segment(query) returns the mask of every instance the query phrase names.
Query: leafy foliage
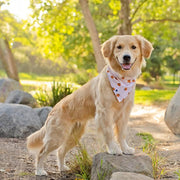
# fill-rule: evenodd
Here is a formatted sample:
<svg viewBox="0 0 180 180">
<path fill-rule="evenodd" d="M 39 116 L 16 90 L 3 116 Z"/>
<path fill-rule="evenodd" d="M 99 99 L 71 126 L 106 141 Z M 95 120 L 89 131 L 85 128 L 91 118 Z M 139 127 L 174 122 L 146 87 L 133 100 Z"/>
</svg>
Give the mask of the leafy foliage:
<svg viewBox="0 0 180 180">
<path fill-rule="evenodd" d="M 80 73 L 90 69 L 96 69 L 95 59 L 94 56 L 90 37 L 84 21 L 78 1 L 70 0 L 46 0 L 31 0 L 30 8 L 32 9 L 32 13 L 28 20 L 24 21 L 19 21 L 14 18 L 14 16 L 7 11 L 3 11 L 0 9 L 0 37 L 8 37 L 8 39 L 11 44 L 20 72 L 36 73 L 41 74 L 49 74 L 53 75 L 69 73 Z M 154 50 L 151 59 L 147 61 L 147 66 L 143 71 L 151 74 L 152 80 L 156 80 L 168 72 L 175 74 L 179 70 L 180 44 L 180 38 L 178 34 L 180 33 L 180 8 L 178 0 L 161 0 L 157 1 L 151 0 L 134 0 L 130 2 L 130 19 L 133 31 L 132 34 L 139 34 L 153 42 Z M 121 1 L 117 0 L 89 0 L 89 4 L 99 35 L 101 42 L 103 42 L 113 35 L 117 34 L 118 28 L 120 24 L 119 12 L 121 8 Z M 0 8 L 3 3 L 9 2 L 5 0 L 0 4 Z M 146 10 L 150 8 L 150 12 Z M 147 78 L 147 74 L 143 75 Z"/>
<path fill-rule="evenodd" d="M 35 97 L 36 97 L 38 103 L 42 106 L 52 106 L 52 107 L 54 106 L 62 99 L 66 96 L 72 93 L 74 89 L 71 87 L 73 86 L 68 83 L 66 83 L 56 82 L 54 81 L 51 87 L 51 91 L 45 90 L 45 89 L 37 93 L 36 93 Z"/>
</svg>

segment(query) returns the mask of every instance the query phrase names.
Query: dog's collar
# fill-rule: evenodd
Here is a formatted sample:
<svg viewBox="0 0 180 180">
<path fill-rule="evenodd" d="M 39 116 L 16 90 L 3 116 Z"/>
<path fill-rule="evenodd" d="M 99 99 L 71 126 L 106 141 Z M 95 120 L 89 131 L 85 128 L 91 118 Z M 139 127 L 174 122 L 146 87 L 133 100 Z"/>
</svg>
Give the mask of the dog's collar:
<svg viewBox="0 0 180 180">
<path fill-rule="evenodd" d="M 106 71 L 108 76 L 109 81 L 111 85 L 113 91 L 116 97 L 119 102 L 123 101 L 131 92 L 133 89 L 136 83 L 136 79 L 128 78 L 128 79 L 124 77 L 120 77 L 119 74 L 114 71 L 108 66 Z"/>
</svg>

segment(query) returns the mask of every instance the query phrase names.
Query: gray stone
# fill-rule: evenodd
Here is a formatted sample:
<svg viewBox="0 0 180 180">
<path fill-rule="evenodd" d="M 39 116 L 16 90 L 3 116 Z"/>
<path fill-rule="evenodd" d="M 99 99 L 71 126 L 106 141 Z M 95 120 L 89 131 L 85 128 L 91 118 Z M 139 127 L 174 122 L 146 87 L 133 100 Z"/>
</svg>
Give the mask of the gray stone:
<svg viewBox="0 0 180 180">
<path fill-rule="evenodd" d="M 147 86 L 145 86 L 140 89 L 142 90 L 148 90 L 146 91 L 151 90 L 151 88 Z"/>
<path fill-rule="evenodd" d="M 165 117 L 164 119 L 166 124 L 171 131 L 176 135 L 180 135 L 180 87 L 179 87 L 175 95 L 174 96 L 171 100 L 166 110 Z"/>
<path fill-rule="evenodd" d="M 21 90 L 22 88 L 22 87 L 19 82 L 12 79 L 6 78 L 2 79 L 0 79 L 0 102 L 4 102 L 5 100 L 8 96 L 11 91 L 16 90 Z"/>
<path fill-rule="evenodd" d="M 48 116 L 48 115 L 52 109 L 52 107 L 47 106 L 45 107 L 39 108 L 35 108 L 33 109 L 35 113 L 39 116 L 42 126 L 43 126 Z"/>
<path fill-rule="evenodd" d="M 13 104 L 0 103 L 0 137 L 7 137 L 24 138 L 26 137 L 35 131 L 41 128 L 42 126 L 42 124 L 39 117 L 33 110 L 31 107 L 25 105 Z"/>
<path fill-rule="evenodd" d="M 140 174 L 128 172 L 117 172 L 113 173 L 110 180 L 153 180 L 153 179 L 147 176 Z"/>
<path fill-rule="evenodd" d="M 111 155 L 106 153 L 100 153 L 94 156 L 93 161 L 93 163 L 91 173 L 91 180 L 98 180 L 104 178 L 104 180 L 109 180 L 113 172 L 131 172 L 143 174 L 148 176 L 152 177 L 153 173 L 152 164 L 152 162 L 149 156 L 148 156 L 142 152 L 139 152 L 134 155 L 123 155 L 119 156 L 115 155 Z"/>
<path fill-rule="evenodd" d="M 34 107 L 38 104 L 37 103 L 35 99 L 32 95 L 28 93 L 21 90 L 15 90 L 11 92 L 10 93 L 5 102 L 6 103 L 22 104 L 27 105 L 33 107 Z"/>
</svg>

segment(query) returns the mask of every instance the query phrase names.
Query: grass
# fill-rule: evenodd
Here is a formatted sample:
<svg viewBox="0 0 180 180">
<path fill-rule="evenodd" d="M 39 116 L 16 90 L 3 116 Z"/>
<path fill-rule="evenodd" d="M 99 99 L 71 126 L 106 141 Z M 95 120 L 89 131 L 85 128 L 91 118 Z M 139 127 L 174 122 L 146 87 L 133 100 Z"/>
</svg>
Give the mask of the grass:
<svg viewBox="0 0 180 180">
<path fill-rule="evenodd" d="M 86 83 L 87 81 L 96 76 L 97 76 L 97 71 L 94 69 L 87 69 L 89 70 L 79 71 L 75 73 L 61 74 L 55 76 L 49 75 L 39 75 L 31 73 L 27 73 L 19 72 L 19 79 L 22 81 L 28 80 L 30 81 L 43 82 L 47 82 L 58 81 L 67 82 L 76 83 L 82 85 Z M 6 73 L 4 71 L 0 70 L 0 77 L 4 78 L 7 77 Z"/>
<path fill-rule="evenodd" d="M 73 83 L 78 84 L 83 84 L 97 74 L 93 71 L 94 72 L 85 72 L 84 76 L 82 72 L 78 74 L 73 73 L 60 75 L 58 76 L 38 75 L 34 74 L 20 73 L 19 74 L 20 79 L 25 91 L 29 92 L 32 91 L 36 90 L 46 82 L 50 82 L 57 81 Z M 165 89 L 160 90 L 156 89 L 145 91 L 147 90 L 144 90 L 136 89 L 135 98 L 135 104 L 148 105 L 157 105 L 168 102 L 173 96 L 175 93 L 179 85 L 179 81 L 176 81 L 174 85 L 172 82 L 172 76 L 165 76 L 163 82 Z M 1 77 L 5 77 L 6 75 L 4 71 L 0 70 L 0 75 Z"/>
<path fill-rule="evenodd" d="M 156 89 L 152 90 L 139 90 L 137 89 L 135 93 L 135 104 L 150 105 L 157 105 L 161 103 L 168 102 L 174 95 L 176 91 L 177 90 L 160 90 Z"/>
<path fill-rule="evenodd" d="M 176 172 L 174 173 L 178 175 L 178 180 L 180 180 L 180 169 Z"/>
<path fill-rule="evenodd" d="M 109 169 L 106 171 L 101 171 L 101 169 L 103 165 L 103 161 L 101 158 L 100 171 L 97 171 L 98 180 L 104 180 L 108 174 L 112 174 L 112 172 L 111 168 L 107 168 Z"/>
<path fill-rule="evenodd" d="M 17 174 L 21 177 L 28 176 L 34 176 L 34 174 L 29 172 L 19 172 L 19 174 Z"/>
<path fill-rule="evenodd" d="M 78 180 L 81 179 L 86 180 L 90 180 L 91 176 L 92 159 L 91 158 L 89 155 L 85 146 L 79 143 L 78 147 L 79 149 L 78 148 L 78 153 L 75 158 L 70 164 L 70 169 L 71 167 L 72 172 L 76 174 Z"/>
<path fill-rule="evenodd" d="M 150 157 L 152 161 L 153 172 L 153 176 L 155 180 L 157 180 L 161 179 L 162 176 L 166 173 L 164 168 L 163 166 L 165 162 L 164 158 L 160 156 L 157 150 L 157 142 L 153 137 L 151 134 L 147 133 L 137 133 L 136 135 L 141 137 L 144 141 L 144 144 L 142 146 L 143 152 L 147 153 Z"/>
</svg>

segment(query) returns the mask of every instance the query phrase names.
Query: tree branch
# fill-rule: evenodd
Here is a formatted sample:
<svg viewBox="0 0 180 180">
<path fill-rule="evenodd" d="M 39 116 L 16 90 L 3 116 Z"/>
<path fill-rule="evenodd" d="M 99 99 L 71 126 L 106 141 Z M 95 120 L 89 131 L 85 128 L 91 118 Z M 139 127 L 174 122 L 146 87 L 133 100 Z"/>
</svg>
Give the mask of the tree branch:
<svg viewBox="0 0 180 180">
<path fill-rule="evenodd" d="M 143 20 L 140 18 L 130 23 L 133 25 Z"/>
<path fill-rule="evenodd" d="M 144 20 L 140 18 L 132 22 L 132 26 L 133 25 L 137 23 L 142 21 L 145 22 L 164 22 L 168 21 L 171 22 L 180 23 L 180 19 L 173 19 L 169 18 L 159 19 L 150 19 Z"/>
<path fill-rule="evenodd" d="M 139 9 L 141 8 L 146 1 L 149 1 L 147 0 L 143 0 L 145 1 L 141 2 L 132 15 L 131 20 L 131 22 L 134 18 Z"/>
<path fill-rule="evenodd" d="M 178 23 L 180 23 L 180 19 L 173 19 L 169 18 L 165 18 L 163 19 L 155 19 L 143 20 L 146 22 L 164 22 L 168 21 Z"/>
</svg>

